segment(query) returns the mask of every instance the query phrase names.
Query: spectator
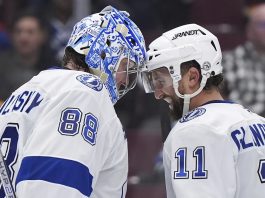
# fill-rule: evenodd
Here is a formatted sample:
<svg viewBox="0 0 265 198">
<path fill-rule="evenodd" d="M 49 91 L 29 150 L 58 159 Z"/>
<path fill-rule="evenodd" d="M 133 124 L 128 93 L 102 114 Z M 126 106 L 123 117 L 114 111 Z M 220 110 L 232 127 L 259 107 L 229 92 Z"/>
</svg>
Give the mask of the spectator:
<svg viewBox="0 0 265 198">
<path fill-rule="evenodd" d="M 0 0 L 0 52 L 4 50 L 5 50 L 10 47 L 9 37 L 8 36 L 5 26 L 6 24 L 4 23 L 3 16 L 3 9 L 4 11 L 3 1 Z"/>
<path fill-rule="evenodd" d="M 5 27 L 3 23 L 2 24 L 0 20 L 0 52 L 9 48 L 10 47 L 10 43 L 8 35 Z"/>
<path fill-rule="evenodd" d="M 52 0 L 52 10 L 53 12 L 52 17 L 50 20 L 51 35 L 50 44 L 51 48 L 54 52 L 55 53 L 55 57 L 57 60 L 61 60 L 64 54 L 64 50 L 72 31 L 72 29 L 75 23 L 75 18 L 73 14 L 74 10 L 74 5 L 73 0 Z"/>
<path fill-rule="evenodd" d="M 17 17 L 14 21 L 12 31 L 12 48 L 8 51 L 2 52 L 0 55 L 0 61 L 1 71 L 0 76 L 1 80 L 0 93 L 0 99 L 5 100 L 10 94 L 11 90 L 14 90 L 27 81 L 41 70 L 43 65 L 50 65 L 55 63 L 49 55 L 49 51 L 45 49 L 44 45 L 46 41 L 45 24 L 38 16 L 30 12 L 25 12 Z"/>
<path fill-rule="evenodd" d="M 254 2 L 248 2 L 246 12 L 247 19 L 246 30 L 246 34 L 247 40 L 244 44 L 240 45 L 233 50 L 228 52 L 224 53 L 223 62 L 224 70 L 228 86 L 226 88 L 225 94 L 228 98 L 236 101 L 242 104 L 253 111 L 265 117 L 265 1 L 256 1 Z"/>
</svg>

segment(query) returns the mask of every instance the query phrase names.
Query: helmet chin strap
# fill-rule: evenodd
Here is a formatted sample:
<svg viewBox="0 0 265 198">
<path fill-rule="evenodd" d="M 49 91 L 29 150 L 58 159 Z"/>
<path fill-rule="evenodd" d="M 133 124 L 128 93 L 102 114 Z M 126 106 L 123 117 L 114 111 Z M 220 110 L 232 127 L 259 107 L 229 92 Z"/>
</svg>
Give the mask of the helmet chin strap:
<svg viewBox="0 0 265 198">
<path fill-rule="evenodd" d="M 194 92 L 195 93 L 189 94 L 184 94 L 184 95 L 179 93 L 178 86 L 179 88 L 179 81 L 175 83 L 174 84 L 175 94 L 176 92 L 177 96 L 184 99 L 184 103 L 182 116 L 183 116 L 189 111 L 189 107 L 191 98 L 197 95 L 202 91 L 206 84 L 207 80 L 208 79 L 204 76 L 203 76 L 201 81 L 199 89 Z"/>
</svg>

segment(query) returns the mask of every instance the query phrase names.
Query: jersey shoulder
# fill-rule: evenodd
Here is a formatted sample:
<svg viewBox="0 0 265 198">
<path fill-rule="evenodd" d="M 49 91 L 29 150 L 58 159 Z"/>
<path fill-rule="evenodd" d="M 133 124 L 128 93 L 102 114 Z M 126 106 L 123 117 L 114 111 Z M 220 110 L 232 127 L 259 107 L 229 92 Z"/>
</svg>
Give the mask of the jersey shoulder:
<svg viewBox="0 0 265 198">
<path fill-rule="evenodd" d="M 242 106 L 236 104 L 228 103 L 222 104 L 224 103 L 210 103 L 212 104 L 203 105 L 192 110 L 185 115 L 179 120 L 171 131 L 166 141 L 166 145 L 170 145 L 175 142 L 183 142 L 185 139 L 187 144 L 198 142 L 198 143 L 215 141 L 217 139 L 221 140 L 227 138 L 227 129 L 240 119 L 236 116 L 230 113 L 237 110 L 241 111 Z M 242 113 L 238 113 L 239 116 Z M 237 117 L 234 119 L 233 117 Z"/>
<path fill-rule="evenodd" d="M 61 84 L 61 87 L 67 88 L 65 87 L 72 88 L 86 89 L 88 88 L 92 89 L 96 91 L 101 91 L 103 88 L 103 84 L 100 79 L 96 76 L 92 74 L 85 72 L 72 70 L 62 69 L 52 69 L 48 70 L 45 70 L 40 73 L 35 80 L 38 81 L 45 79 L 46 79 L 47 83 L 51 82 Z"/>
<path fill-rule="evenodd" d="M 96 76 L 92 74 L 84 72 L 64 69 L 51 69 L 40 72 L 40 74 L 34 77 L 27 85 L 28 86 L 35 86 L 40 87 L 48 93 L 52 95 L 59 95 L 60 93 L 64 93 L 68 91 L 74 90 L 78 90 L 82 92 L 88 93 L 94 95 L 100 95 L 106 91 L 105 87 L 101 80 Z"/>
<path fill-rule="evenodd" d="M 246 120 L 263 119 L 263 118 L 254 113 L 250 112 L 250 111 L 239 104 L 238 104 L 231 102 L 217 102 L 215 103 L 210 103 L 199 107 L 189 112 L 178 121 L 176 125 L 176 128 L 181 129 L 179 128 L 184 128 L 194 126 L 206 126 L 213 129 L 218 132 L 219 131 L 226 131 L 226 129 L 236 124 Z"/>
<path fill-rule="evenodd" d="M 36 76 L 16 90 L 6 101 L 1 107 L 2 111 L 0 112 L 9 112 L 13 109 L 19 109 L 22 113 L 22 106 L 24 111 L 30 112 L 34 107 L 46 104 L 46 106 L 49 104 L 58 103 L 55 105 L 67 105 L 78 104 L 78 106 L 83 106 L 85 107 L 92 103 L 97 105 L 102 107 L 106 111 L 114 112 L 113 105 L 110 99 L 109 94 L 105 87 L 99 78 L 89 73 L 71 70 L 63 69 L 49 69 L 41 72 Z M 95 107 L 96 105 L 89 105 L 89 107 Z M 28 105 L 28 109 L 24 105 Z M 20 109 L 17 107 L 21 107 Z"/>
</svg>

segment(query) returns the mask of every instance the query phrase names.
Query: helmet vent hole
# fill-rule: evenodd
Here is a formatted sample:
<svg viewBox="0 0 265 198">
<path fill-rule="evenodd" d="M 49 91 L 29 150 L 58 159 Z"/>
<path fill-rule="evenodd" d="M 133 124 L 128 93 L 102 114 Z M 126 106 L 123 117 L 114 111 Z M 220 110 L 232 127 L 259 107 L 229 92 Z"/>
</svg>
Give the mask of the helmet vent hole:
<svg viewBox="0 0 265 198">
<path fill-rule="evenodd" d="M 215 51 L 217 51 L 217 49 L 213 41 L 211 41 L 212 46 L 214 47 Z"/>
<path fill-rule="evenodd" d="M 77 44 L 82 38 L 81 36 L 79 39 L 74 42 L 74 44 Z"/>
<path fill-rule="evenodd" d="M 106 14 L 102 13 L 99 13 L 100 16 L 104 16 Z"/>
<path fill-rule="evenodd" d="M 211 76 L 215 76 L 215 72 L 213 70 L 211 73 Z"/>
<path fill-rule="evenodd" d="M 156 54 L 155 57 L 157 57 L 161 55 L 162 54 Z"/>
<path fill-rule="evenodd" d="M 110 48 L 111 43 L 109 39 L 107 39 L 106 42 L 106 43 Z"/>
<path fill-rule="evenodd" d="M 101 28 L 103 26 L 104 20 L 102 20 L 100 26 Z"/>
<path fill-rule="evenodd" d="M 123 21 L 126 26 L 128 26 L 129 25 L 127 21 L 125 20 Z"/>
<path fill-rule="evenodd" d="M 85 49 L 90 48 L 90 46 L 84 46 L 86 47 L 81 47 L 80 50 L 84 50 Z"/>
<path fill-rule="evenodd" d="M 154 56 L 149 56 L 149 61 L 151 61 L 153 57 Z"/>
<path fill-rule="evenodd" d="M 130 41 L 134 47 L 136 44 L 135 40 L 131 38 Z"/>
<path fill-rule="evenodd" d="M 103 50 L 100 55 L 103 61 L 104 59 L 105 61 L 106 55 L 106 54 Z"/>
</svg>

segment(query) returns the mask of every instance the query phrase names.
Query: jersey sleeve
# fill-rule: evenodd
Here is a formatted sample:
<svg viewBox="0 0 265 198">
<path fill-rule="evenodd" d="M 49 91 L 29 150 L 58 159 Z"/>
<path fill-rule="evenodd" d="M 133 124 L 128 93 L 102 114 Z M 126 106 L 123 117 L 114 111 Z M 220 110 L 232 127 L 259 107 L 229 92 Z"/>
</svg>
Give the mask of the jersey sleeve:
<svg viewBox="0 0 265 198">
<path fill-rule="evenodd" d="M 23 198 L 25 197 L 30 198 L 37 197 L 41 198 L 48 197 L 66 197 L 70 198 L 83 197 L 97 197 L 95 191 L 101 172 L 110 155 L 115 149 L 115 144 L 121 145 L 123 149 L 127 148 L 127 142 L 121 138 L 123 134 L 122 128 L 115 114 L 111 103 L 106 92 L 96 94 L 80 89 L 75 89 L 70 91 L 62 93 L 46 102 L 44 110 L 40 114 L 31 135 L 26 142 L 21 153 L 21 163 L 16 180 L 16 192 L 18 197 Z M 116 188 L 109 189 L 110 195 L 113 191 L 121 193 L 123 181 L 114 184 Z M 120 166 L 126 166 L 116 170 L 118 172 L 127 172 L 126 163 Z M 110 178 L 106 178 L 106 182 L 115 176 L 110 174 Z M 116 171 L 115 166 L 109 166 Z M 120 179 L 125 181 L 125 178 Z M 103 191 L 105 186 L 102 186 Z"/>
<path fill-rule="evenodd" d="M 217 198 L 233 198 L 235 195 L 236 174 L 234 162 L 234 157 L 231 143 L 224 133 L 220 133 L 210 126 L 206 126 L 199 124 L 195 124 L 179 129 L 174 128 L 164 146 L 163 156 L 164 162 L 166 180 L 167 196 L 169 198 L 183 197 L 188 198 L 208 198 L 212 197 Z"/>
<path fill-rule="evenodd" d="M 106 198 L 104 197 L 113 198 L 125 198 L 127 187 L 128 163 L 128 155 L 127 140 L 124 132 L 123 135 L 118 136 L 116 140 L 115 141 L 115 145 L 111 151 L 101 170 L 96 184 L 94 190 L 95 197 L 100 198 Z M 113 128 L 113 123 L 108 123 L 110 124 L 105 126 L 108 131 L 110 129 L 115 130 L 118 128 Z"/>
</svg>

